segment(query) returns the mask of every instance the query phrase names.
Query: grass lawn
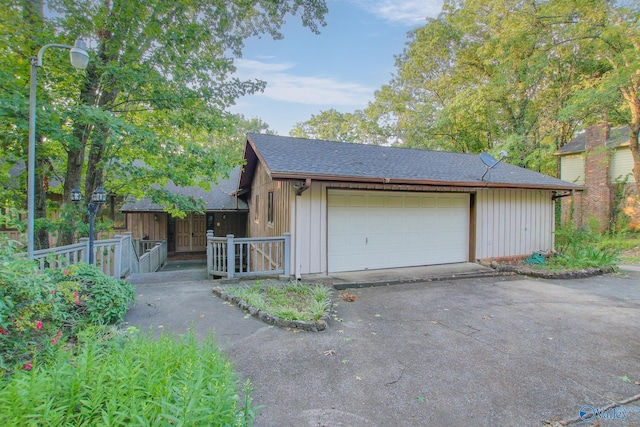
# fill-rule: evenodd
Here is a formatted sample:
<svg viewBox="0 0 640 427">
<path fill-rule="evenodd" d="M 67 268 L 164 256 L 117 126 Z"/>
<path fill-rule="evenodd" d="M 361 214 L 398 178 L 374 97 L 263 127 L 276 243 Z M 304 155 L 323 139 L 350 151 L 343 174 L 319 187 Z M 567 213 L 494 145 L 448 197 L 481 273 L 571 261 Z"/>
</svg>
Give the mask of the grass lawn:
<svg viewBox="0 0 640 427">
<path fill-rule="evenodd" d="M 277 282 L 256 281 L 252 286 L 236 286 L 225 288 L 226 292 L 243 300 L 248 304 L 283 320 L 318 321 L 330 307 L 330 289 L 324 286 L 292 282 L 284 284 Z"/>
</svg>

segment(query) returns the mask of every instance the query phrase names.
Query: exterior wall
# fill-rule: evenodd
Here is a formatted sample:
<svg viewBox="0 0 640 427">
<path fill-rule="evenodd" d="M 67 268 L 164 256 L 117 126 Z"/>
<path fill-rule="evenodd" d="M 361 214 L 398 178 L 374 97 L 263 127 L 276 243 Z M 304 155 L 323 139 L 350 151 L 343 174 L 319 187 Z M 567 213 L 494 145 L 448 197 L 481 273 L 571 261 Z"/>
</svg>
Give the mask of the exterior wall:
<svg viewBox="0 0 640 427">
<path fill-rule="evenodd" d="M 612 154 L 610 162 L 609 183 L 612 184 L 626 180 L 633 181 L 633 160 L 631 152 L 627 145 L 616 149 Z"/>
<path fill-rule="evenodd" d="M 288 182 L 276 181 L 272 180 L 261 163 L 259 162 L 256 169 L 251 189 L 250 198 L 248 201 L 249 206 L 248 225 L 249 236 L 254 237 L 272 237 L 281 236 L 286 232 L 290 232 L 290 202 L 293 192 L 292 184 Z M 268 222 L 268 202 L 269 192 L 273 192 L 273 222 Z"/>
<path fill-rule="evenodd" d="M 560 179 L 569 182 L 574 183 L 579 185 L 583 185 L 585 181 L 585 162 L 583 156 L 579 154 L 575 155 L 568 155 L 560 157 L 561 166 Z"/>
<path fill-rule="evenodd" d="M 601 231 L 607 228 L 609 224 L 611 215 L 612 193 L 609 183 L 609 152 L 606 147 L 606 143 L 609 133 L 609 128 L 605 125 L 600 126 L 592 126 L 586 130 L 585 186 L 587 187 L 582 198 L 583 219 L 585 215 L 597 218 L 600 224 Z"/>
<path fill-rule="evenodd" d="M 291 190 L 290 196 L 292 219 L 292 264 L 295 275 L 308 274 L 323 274 L 327 272 L 327 199 L 328 189 L 347 188 L 374 190 L 413 191 L 434 192 L 439 191 L 476 193 L 475 208 L 476 217 L 471 219 L 471 246 L 475 235 L 475 259 L 510 258 L 528 256 L 537 251 L 549 251 L 553 249 L 554 215 L 554 204 L 551 191 L 503 189 L 484 189 L 474 190 L 448 187 L 404 186 L 377 184 L 361 184 L 312 182 L 311 187 L 299 196 L 295 196 L 295 191 Z"/>
<path fill-rule="evenodd" d="M 167 228 L 168 214 L 164 213 L 127 213 L 127 231 L 132 232 L 132 238 L 135 239 L 158 240 L 167 239 Z"/>
<path fill-rule="evenodd" d="M 555 223 L 554 216 L 554 204 L 551 191 L 533 190 L 498 189 L 477 190 L 476 203 L 476 258 L 481 260 L 488 259 L 504 259 L 528 256 L 537 251 L 549 251 L 553 249 L 554 242 L 553 235 Z"/>
<path fill-rule="evenodd" d="M 292 258 L 291 265 L 296 275 L 327 272 L 327 184 L 313 181 L 310 188 L 299 196 L 295 196 L 295 191 L 291 190 L 292 234 Z"/>
<path fill-rule="evenodd" d="M 628 194 L 635 189 L 632 172 L 633 168 L 633 159 L 628 144 L 611 150 L 606 147 L 606 143 L 609 137 L 609 127 L 605 125 L 596 125 L 587 129 L 585 135 L 586 152 L 582 155 L 585 159 L 584 170 L 585 177 L 583 183 L 586 188 L 583 193 L 576 193 L 571 197 L 562 198 L 562 223 L 573 222 L 576 226 L 580 227 L 588 223 L 594 225 L 591 219 L 596 218 L 600 228 L 593 231 L 600 232 L 612 226 L 616 197 L 616 187 L 618 183 L 627 180 L 627 184 L 621 194 Z M 575 167 L 570 158 L 575 156 L 564 156 L 560 158 L 561 164 L 561 178 L 569 181 Z"/>
</svg>

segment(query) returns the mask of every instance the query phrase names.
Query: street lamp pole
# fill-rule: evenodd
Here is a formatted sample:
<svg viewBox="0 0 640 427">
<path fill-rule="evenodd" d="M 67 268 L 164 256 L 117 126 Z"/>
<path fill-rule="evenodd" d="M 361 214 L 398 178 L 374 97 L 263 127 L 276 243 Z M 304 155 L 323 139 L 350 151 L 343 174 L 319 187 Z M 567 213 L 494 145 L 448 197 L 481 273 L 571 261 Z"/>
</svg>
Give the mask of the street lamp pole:
<svg viewBox="0 0 640 427">
<path fill-rule="evenodd" d="M 101 186 L 93 192 L 90 203 L 88 204 L 89 218 L 89 246 L 88 263 L 92 266 L 94 263 L 94 232 L 95 216 L 99 211 L 101 207 L 106 201 L 107 194 L 102 186 Z M 73 202 L 77 204 L 82 199 L 82 195 L 79 189 L 76 186 L 72 191 L 71 198 Z"/>
<path fill-rule="evenodd" d="M 27 250 L 29 258 L 33 258 L 35 234 L 34 222 L 35 218 L 35 184 L 36 150 L 35 136 L 36 126 L 36 98 L 37 76 L 37 67 L 42 67 L 42 60 L 44 52 L 50 47 L 61 48 L 70 50 L 70 62 L 75 68 L 84 69 L 88 66 L 89 57 L 86 48 L 86 44 L 82 38 L 78 38 L 73 46 L 58 44 L 47 44 L 40 49 L 36 57 L 31 57 L 30 82 L 29 127 L 28 144 L 28 175 L 27 179 L 28 183 L 27 200 Z"/>
</svg>

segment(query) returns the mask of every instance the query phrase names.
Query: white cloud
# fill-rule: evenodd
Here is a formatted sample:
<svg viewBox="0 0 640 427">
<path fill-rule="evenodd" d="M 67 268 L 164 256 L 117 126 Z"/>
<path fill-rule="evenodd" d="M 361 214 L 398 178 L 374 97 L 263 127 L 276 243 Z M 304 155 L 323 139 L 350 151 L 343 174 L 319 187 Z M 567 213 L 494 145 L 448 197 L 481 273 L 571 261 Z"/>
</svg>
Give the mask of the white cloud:
<svg viewBox="0 0 640 427">
<path fill-rule="evenodd" d="M 427 17 L 435 17 L 441 12 L 443 0 L 350 0 L 359 7 L 367 11 L 388 21 L 401 23 L 407 25 L 416 25 L 424 23 Z"/>
<path fill-rule="evenodd" d="M 294 67 L 296 65 L 292 63 L 268 63 L 259 61 L 243 59 L 237 59 L 235 63 L 238 70 L 244 70 L 245 72 L 260 73 L 265 73 L 280 72 Z"/>
<path fill-rule="evenodd" d="M 365 86 L 358 83 L 344 82 L 329 77 L 313 76 L 301 76 L 283 72 L 293 68 L 295 64 L 285 63 L 266 63 L 258 61 L 241 59 L 236 62 L 237 71 L 235 75 L 246 80 L 252 78 L 267 81 L 267 86 L 264 92 L 256 95 L 279 101 L 301 104 L 324 106 L 332 105 L 353 106 L 361 109 L 372 99 L 375 88 Z"/>
</svg>

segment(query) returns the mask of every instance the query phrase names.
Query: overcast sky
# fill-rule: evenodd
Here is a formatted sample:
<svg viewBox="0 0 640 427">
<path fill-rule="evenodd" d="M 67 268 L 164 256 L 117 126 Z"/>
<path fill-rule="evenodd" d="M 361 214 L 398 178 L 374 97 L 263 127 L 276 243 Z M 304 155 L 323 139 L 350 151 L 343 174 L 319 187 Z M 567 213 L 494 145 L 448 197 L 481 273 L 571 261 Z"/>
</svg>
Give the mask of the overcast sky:
<svg viewBox="0 0 640 427">
<path fill-rule="evenodd" d="M 401 53 L 407 40 L 407 31 L 424 24 L 426 17 L 435 17 L 440 13 L 442 0 L 328 0 L 329 13 L 326 17 L 327 25 L 321 29 L 321 34 L 315 35 L 301 25 L 299 17 L 289 17 L 283 31 L 284 39 L 275 41 L 268 37 L 248 40 L 241 59 L 236 61 L 238 76 L 242 78 L 258 78 L 267 82 L 267 87 L 263 93 L 241 98 L 231 110 L 248 118 L 259 117 L 280 135 L 287 135 L 297 122 L 306 121 L 314 114 L 333 108 L 344 113 L 365 108 L 368 102 L 373 100 L 374 92 L 389 81 L 394 71 L 394 56 Z"/>
</svg>

